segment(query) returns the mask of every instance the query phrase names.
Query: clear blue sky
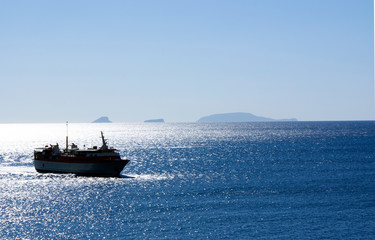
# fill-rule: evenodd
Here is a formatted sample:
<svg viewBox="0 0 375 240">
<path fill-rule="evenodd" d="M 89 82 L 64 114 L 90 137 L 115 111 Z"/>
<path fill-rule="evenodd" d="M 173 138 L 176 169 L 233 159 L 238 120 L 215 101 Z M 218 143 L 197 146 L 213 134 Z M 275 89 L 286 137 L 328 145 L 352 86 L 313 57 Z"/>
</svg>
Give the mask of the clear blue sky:
<svg viewBox="0 0 375 240">
<path fill-rule="evenodd" d="M 154 118 L 163 118 L 169 122 L 184 122 L 195 121 L 205 115 L 230 112 L 249 112 L 256 115 L 274 118 L 297 118 L 301 120 L 375 120 L 374 101 L 374 8 L 372 0 L 268 0 L 204 1 L 198 0 L 174 1 L 112 1 L 78 0 L 56 1 L 2 0 L 0 4 L 0 76 L 1 88 L 0 101 L 1 113 L 0 122 L 89 122 L 101 116 L 108 116 L 113 122 L 136 122 Z"/>
</svg>

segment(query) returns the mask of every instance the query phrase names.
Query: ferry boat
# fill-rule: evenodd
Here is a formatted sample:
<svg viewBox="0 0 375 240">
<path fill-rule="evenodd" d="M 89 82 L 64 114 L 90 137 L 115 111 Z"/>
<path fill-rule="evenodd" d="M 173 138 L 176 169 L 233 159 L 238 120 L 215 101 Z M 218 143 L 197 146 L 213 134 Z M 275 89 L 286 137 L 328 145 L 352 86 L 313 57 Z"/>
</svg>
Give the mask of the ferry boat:
<svg viewBox="0 0 375 240">
<path fill-rule="evenodd" d="M 60 151 L 59 144 L 47 146 L 40 148 L 36 148 L 34 151 L 34 166 L 37 172 L 44 173 L 72 173 L 78 175 L 97 176 L 114 177 L 118 177 L 123 169 L 130 160 L 126 159 L 121 159 L 120 155 L 115 148 L 109 148 L 102 132 L 101 131 L 102 147 L 92 146 L 94 147 L 80 150 L 73 142 L 69 147 L 68 142 L 68 135 L 66 138 L 66 148 Z"/>
</svg>

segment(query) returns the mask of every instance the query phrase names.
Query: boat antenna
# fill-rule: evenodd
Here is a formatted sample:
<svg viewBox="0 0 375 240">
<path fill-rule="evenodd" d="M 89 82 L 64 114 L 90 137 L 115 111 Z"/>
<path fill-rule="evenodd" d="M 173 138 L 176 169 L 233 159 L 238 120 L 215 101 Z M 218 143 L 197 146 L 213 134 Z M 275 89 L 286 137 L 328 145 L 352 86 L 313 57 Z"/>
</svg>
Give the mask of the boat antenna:
<svg viewBox="0 0 375 240">
<path fill-rule="evenodd" d="M 66 151 L 68 151 L 68 121 L 66 121 Z"/>
</svg>

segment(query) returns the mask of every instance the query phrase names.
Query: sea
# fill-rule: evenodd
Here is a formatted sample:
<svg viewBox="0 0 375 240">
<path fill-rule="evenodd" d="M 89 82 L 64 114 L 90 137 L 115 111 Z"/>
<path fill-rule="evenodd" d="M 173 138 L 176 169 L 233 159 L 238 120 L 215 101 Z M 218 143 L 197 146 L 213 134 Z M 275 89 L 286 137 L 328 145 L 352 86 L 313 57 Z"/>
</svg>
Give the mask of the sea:
<svg viewBox="0 0 375 240">
<path fill-rule="evenodd" d="M 0 124 L 0 239 L 375 239 L 375 121 L 356 121 L 352 122 L 269 122 L 247 123 L 122 123 L 96 124 L 70 123 L 68 128 L 69 142 L 82 147 L 101 146 L 100 131 L 102 131 L 110 146 L 117 148 L 122 157 L 131 160 L 118 178 L 86 177 L 69 174 L 42 174 L 35 171 L 33 164 L 33 149 L 56 143 L 64 147 L 67 131 L 66 124 Z"/>
</svg>

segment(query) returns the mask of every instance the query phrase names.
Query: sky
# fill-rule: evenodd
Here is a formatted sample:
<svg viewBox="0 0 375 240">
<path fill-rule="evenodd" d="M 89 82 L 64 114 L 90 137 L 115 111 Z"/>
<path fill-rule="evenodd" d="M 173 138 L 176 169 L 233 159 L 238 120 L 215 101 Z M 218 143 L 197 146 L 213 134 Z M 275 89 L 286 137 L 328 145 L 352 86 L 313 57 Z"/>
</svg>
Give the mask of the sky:
<svg viewBox="0 0 375 240">
<path fill-rule="evenodd" d="M 217 113 L 244 112 L 271 118 L 296 118 L 302 121 L 351 120 L 375 120 L 374 91 L 374 2 L 370 0 L 238 0 L 232 1 L 210 0 L 189 0 L 173 1 L 163 0 L 119 1 L 73 0 L 57 1 L 1 0 L 0 5 L 0 123 L 90 122 L 102 116 L 107 116 L 114 122 L 142 122 L 147 119 L 163 118 L 168 122 L 193 122 L 204 116 Z"/>
</svg>

